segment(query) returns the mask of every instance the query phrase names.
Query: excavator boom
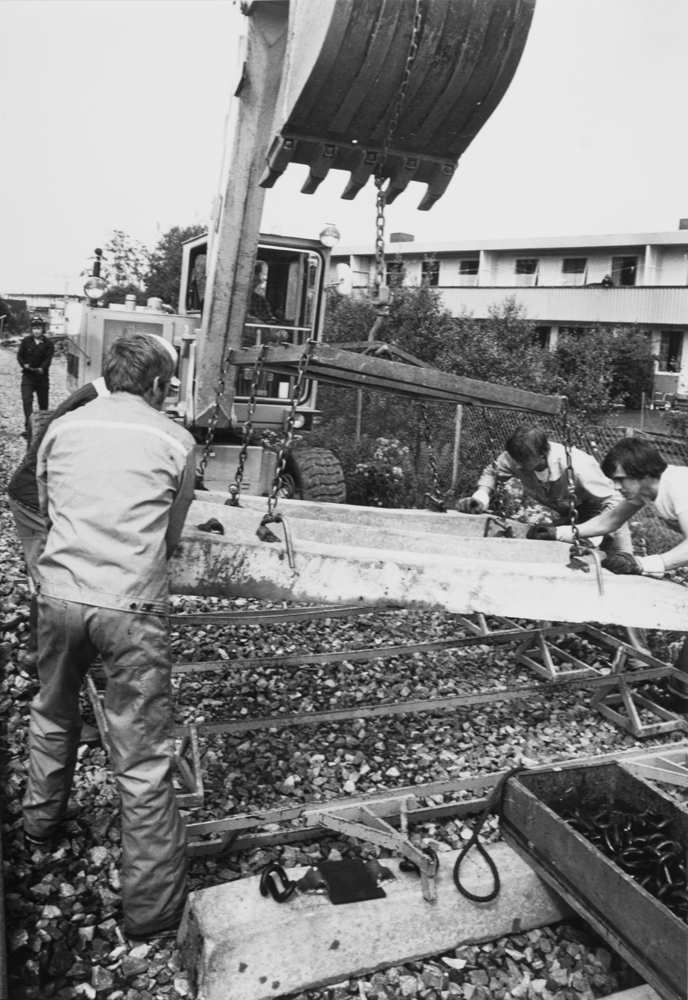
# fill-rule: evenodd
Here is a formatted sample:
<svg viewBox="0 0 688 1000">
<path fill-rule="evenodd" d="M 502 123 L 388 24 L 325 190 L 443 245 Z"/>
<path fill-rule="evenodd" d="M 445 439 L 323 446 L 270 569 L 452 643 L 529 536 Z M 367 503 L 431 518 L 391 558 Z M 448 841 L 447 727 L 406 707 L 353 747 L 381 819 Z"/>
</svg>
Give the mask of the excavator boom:
<svg viewBox="0 0 688 1000">
<path fill-rule="evenodd" d="M 414 179 L 428 185 L 420 207 L 429 209 L 447 188 L 459 158 L 501 99 L 514 73 L 527 37 L 536 0 L 253 0 L 242 7 L 248 18 L 246 58 L 237 93 L 239 103 L 221 197 L 210 234 L 205 310 L 197 347 L 196 424 L 228 424 L 232 390 L 217 395 L 218 375 L 229 351 L 241 348 L 242 330 L 250 295 L 265 189 L 273 184 L 291 162 L 306 164 L 311 168 L 303 190 L 311 194 L 331 169 L 345 169 L 350 176 L 342 197 L 352 199 L 373 174 L 386 178 L 385 199 L 390 202 Z"/>
</svg>

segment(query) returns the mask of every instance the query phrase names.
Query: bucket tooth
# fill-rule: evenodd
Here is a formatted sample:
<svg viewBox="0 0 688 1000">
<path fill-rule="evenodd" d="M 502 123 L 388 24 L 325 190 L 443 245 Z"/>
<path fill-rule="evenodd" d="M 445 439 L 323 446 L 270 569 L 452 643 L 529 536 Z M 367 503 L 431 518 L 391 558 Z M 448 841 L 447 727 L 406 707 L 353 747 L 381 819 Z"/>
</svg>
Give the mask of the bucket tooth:
<svg viewBox="0 0 688 1000">
<path fill-rule="evenodd" d="M 395 156 L 392 161 L 394 165 L 393 169 L 390 173 L 390 179 L 385 191 L 385 203 L 390 204 L 404 191 L 417 172 L 421 162 L 419 156 L 411 156 L 401 157 Z"/>
<path fill-rule="evenodd" d="M 293 159 L 296 149 L 296 140 L 290 137 L 277 136 L 274 141 L 267 157 L 267 165 L 259 183 L 262 188 L 271 188 Z"/>
<path fill-rule="evenodd" d="M 453 163 L 445 163 L 443 164 L 437 164 L 432 171 L 432 175 L 428 181 L 426 192 L 418 206 L 418 210 L 426 211 L 433 207 L 435 203 L 445 192 L 457 168 Z"/>
<path fill-rule="evenodd" d="M 310 171 L 308 177 L 301 190 L 303 194 L 313 194 L 324 179 L 333 165 L 337 154 L 337 145 L 332 143 L 323 143 L 317 145 L 313 143 L 313 148 L 317 151 L 313 157 L 309 156 L 309 161 Z"/>
<path fill-rule="evenodd" d="M 358 162 L 354 165 L 351 171 L 349 180 L 345 189 L 341 196 L 343 200 L 352 200 L 365 185 L 375 169 L 378 159 L 378 153 L 374 150 L 360 150 L 360 154 L 357 157 Z"/>
</svg>

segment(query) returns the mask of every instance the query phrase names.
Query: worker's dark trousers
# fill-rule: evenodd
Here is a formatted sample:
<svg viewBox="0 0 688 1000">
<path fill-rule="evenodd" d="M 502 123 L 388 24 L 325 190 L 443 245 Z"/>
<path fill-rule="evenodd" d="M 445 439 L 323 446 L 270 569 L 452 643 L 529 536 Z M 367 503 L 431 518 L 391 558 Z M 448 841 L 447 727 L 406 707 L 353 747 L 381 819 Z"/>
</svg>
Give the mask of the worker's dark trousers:
<svg viewBox="0 0 688 1000">
<path fill-rule="evenodd" d="M 33 395 L 36 394 L 39 410 L 47 410 L 49 403 L 49 380 L 47 377 L 44 382 L 36 383 L 25 377 L 21 378 L 21 395 L 23 407 L 26 431 L 29 427 L 29 420 L 32 412 L 33 404 Z"/>
<path fill-rule="evenodd" d="M 65 816 L 76 761 L 81 720 L 79 712 L 79 689 L 97 653 L 101 655 L 107 680 L 104 707 L 114 771 L 121 797 L 122 857 L 122 891 L 125 931 L 142 935 L 169 927 L 180 919 L 185 902 L 187 864 L 185 827 L 177 808 L 171 777 L 174 746 L 170 665 L 166 618 L 111 610 L 39 595 L 39 692 L 32 704 L 29 737 L 29 775 L 24 804 L 24 823 L 27 834 L 43 839 L 55 832 Z"/>
</svg>

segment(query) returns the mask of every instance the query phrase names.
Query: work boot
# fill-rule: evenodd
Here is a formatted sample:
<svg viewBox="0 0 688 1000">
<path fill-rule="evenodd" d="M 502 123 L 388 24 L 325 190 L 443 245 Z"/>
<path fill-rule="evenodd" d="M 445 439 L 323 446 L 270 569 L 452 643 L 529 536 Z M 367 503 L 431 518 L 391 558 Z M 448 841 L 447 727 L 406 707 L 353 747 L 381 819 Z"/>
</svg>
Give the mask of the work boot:
<svg viewBox="0 0 688 1000">
<path fill-rule="evenodd" d="M 79 742 L 83 744 L 94 744 L 100 742 L 100 733 L 98 729 L 83 722 L 80 733 Z"/>
<path fill-rule="evenodd" d="M 33 676 L 37 676 L 37 663 L 38 655 L 37 650 L 26 649 L 20 651 L 17 656 L 17 662 L 19 667 L 27 673 Z"/>
</svg>

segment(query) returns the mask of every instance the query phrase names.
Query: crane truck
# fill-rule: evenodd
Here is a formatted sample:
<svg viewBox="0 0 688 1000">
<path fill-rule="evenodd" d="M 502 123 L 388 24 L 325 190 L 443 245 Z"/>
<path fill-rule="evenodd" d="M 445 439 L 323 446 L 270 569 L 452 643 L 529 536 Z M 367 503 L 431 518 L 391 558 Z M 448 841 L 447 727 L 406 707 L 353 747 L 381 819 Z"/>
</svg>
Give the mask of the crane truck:
<svg viewBox="0 0 688 1000">
<path fill-rule="evenodd" d="M 315 380 L 296 380 L 296 371 L 268 365 L 256 381 L 253 366 L 240 363 L 241 352 L 266 342 L 298 347 L 322 340 L 325 317 L 325 278 L 333 232 L 328 226 L 321 241 L 259 235 L 265 189 L 273 186 L 290 163 L 306 164 L 310 171 L 301 191 L 312 195 L 331 170 L 346 170 L 350 177 L 341 197 L 350 201 L 372 177 L 378 188 L 378 214 L 414 180 L 427 184 L 419 209 L 428 210 L 442 195 L 455 172 L 459 158 L 500 101 L 520 62 L 536 0 L 299 0 L 252 0 L 241 5 L 248 22 L 245 57 L 228 122 L 222 177 L 207 235 L 185 244 L 179 310 L 169 315 L 155 299 L 147 307 L 101 308 L 95 303 L 68 318 L 68 379 L 72 389 L 98 376 L 110 343 L 125 332 L 161 333 L 180 353 L 179 382 L 167 401 L 167 412 L 190 428 L 203 451 L 205 487 L 226 492 L 241 456 L 241 426 L 251 408 L 253 430 L 282 432 L 289 412 L 296 431 L 307 433 L 317 416 Z M 323 449 L 301 447 L 289 451 L 280 471 L 281 496 L 343 503 L 345 496 L 343 473 L 334 455 Z M 253 444 L 244 453 L 243 492 L 266 496 L 276 473 L 276 450 Z M 102 282 L 92 282 L 94 297 L 102 293 Z"/>
</svg>

